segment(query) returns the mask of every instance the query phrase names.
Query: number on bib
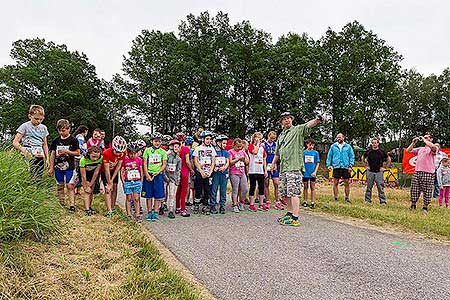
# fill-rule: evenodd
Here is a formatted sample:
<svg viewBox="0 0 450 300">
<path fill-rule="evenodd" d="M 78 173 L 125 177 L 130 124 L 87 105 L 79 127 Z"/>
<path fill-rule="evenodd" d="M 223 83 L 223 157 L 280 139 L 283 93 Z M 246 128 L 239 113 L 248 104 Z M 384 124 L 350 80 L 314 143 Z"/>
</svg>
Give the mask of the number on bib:
<svg viewBox="0 0 450 300">
<path fill-rule="evenodd" d="M 138 170 L 129 170 L 127 173 L 128 180 L 140 180 L 140 171 Z"/>
</svg>

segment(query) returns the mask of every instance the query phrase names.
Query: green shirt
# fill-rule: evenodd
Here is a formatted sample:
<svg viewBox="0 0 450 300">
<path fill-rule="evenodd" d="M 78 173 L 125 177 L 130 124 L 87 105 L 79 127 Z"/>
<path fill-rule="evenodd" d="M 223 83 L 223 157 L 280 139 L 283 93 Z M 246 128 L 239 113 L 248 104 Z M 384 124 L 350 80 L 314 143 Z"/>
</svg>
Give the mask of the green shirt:
<svg viewBox="0 0 450 300">
<path fill-rule="evenodd" d="M 93 161 L 86 157 L 82 157 L 79 163 L 79 167 L 81 168 L 85 168 L 87 172 L 89 172 L 94 171 L 97 167 L 97 166 L 102 164 L 102 156 L 100 156 L 100 158 L 94 161 Z"/>
<path fill-rule="evenodd" d="M 280 173 L 288 172 L 293 171 L 300 171 L 304 172 L 304 160 L 303 156 L 304 142 L 304 137 L 310 135 L 311 129 L 306 124 L 293 126 L 288 129 L 283 129 L 278 138 L 276 147 L 275 154 L 279 156 L 280 162 Z"/>
<path fill-rule="evenodd" d="M 143 154 L 143 158 L 148 160 L 147 161 L 148 173 L 155 173 L 159 172 L 162 165 L 163 165 L 163 161 L 167 161 L 167 152 L 160 148 L 156 148 L 150 147 L 145 150 Z"/>
</svg>

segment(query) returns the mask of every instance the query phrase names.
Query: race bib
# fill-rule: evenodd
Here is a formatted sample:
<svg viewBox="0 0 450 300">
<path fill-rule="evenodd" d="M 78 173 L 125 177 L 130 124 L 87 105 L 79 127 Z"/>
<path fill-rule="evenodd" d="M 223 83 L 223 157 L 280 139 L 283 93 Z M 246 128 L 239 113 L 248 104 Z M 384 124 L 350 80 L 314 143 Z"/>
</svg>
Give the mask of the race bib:
<svg viewBox="0 0 450 300">
<path fill-rule="evenodd" d="M 169 163 L 167 166 L 168 173 L 169 172 L 175 172 L 176 168 L 176 164 L 172 163 Z"/>
<path fill-rule="evenodd" d="M 255 164 L 262 165 L 263 163 L 263 157 L 256 156 L 255 159 Z"/>
<path fill-rule="evenodd" d="M 211 165 L 211 157 L 205 156 L 206 157 L 202 157 L 199 161 L 201 166 L 207 166 Z"/>
<path fill-rule="evenodd" d="M 140 171 L 138 170 L 129 170 L 127 173 L 128 180 L 138 180 L 142 179 L 140 177 Z"/>
<path fill-rule="evenodd" d="M 60 152 L 63 150 L 69 150 L 69 147 L 71 146 L 57 146 L 56 149 L 56 156 L 60 156 Z"/>
<path fill-rule="evenodd" d="M 267 166 L 267 170 L 270 170 L 272 165 L 272 163 L 268 163 Z"/>
<path fill-rule="evenodd" d="M 226 158 L 224 157 L 216 157 L 216 165 L 219 167 L 223 167 L 226 163 Z"/>
<path fill-rule="evenodd" d="M 35 157 L 41 158 L 45 156 L 44 155 L 43 148 L 41 147 L 31 147 L 29 150 L 30 153 Z"/>
<path fill-rule="evenodd" d="M 159 154 L 151 154 L 148 159 L 149 164 L 153 165 L 154 164 L 160 164 L 161 162 L 161 155 Z"/>
<path fill-rule="evenodd" d="M 305 157 L 305 163 L 314 163 L 314 156 L 307 155 L 303 156 Z"/>
<path fill-rule="evenodd" d="M 245 163 L 243 161 L 240 161 L 236 162 L 235 166 L 239 168 L 241 167 L 245 167 Z"/>
</svg>

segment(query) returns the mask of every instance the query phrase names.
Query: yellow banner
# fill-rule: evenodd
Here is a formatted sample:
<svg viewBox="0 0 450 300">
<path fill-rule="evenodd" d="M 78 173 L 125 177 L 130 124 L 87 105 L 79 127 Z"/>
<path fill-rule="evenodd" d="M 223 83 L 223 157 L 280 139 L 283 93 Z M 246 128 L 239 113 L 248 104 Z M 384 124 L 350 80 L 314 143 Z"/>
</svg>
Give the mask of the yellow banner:
<svg viewBox="0 0 450 300">
<path fill-rule="evenodd" d="M 366 168 L 362 167 L 353 167 L 352 170 L 350 179 L 353 181 L 366 181 Z M 392 168 L 386 170 L 383 175 L 384 175 L 384 180 L 388 182 L 394 182 L 398 181 L 398 169 L 396 168 Z M 329 171 L 329 179 L 332 179 L 332 171 L 333 170 Z"/>
</svg>

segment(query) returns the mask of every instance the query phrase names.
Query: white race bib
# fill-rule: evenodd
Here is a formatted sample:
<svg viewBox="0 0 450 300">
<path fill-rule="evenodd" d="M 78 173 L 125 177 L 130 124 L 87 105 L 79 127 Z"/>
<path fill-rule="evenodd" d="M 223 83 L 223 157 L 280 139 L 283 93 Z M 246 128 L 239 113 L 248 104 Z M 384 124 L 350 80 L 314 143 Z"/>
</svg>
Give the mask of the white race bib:
<svg viewBox="0 0 450 300">
<path fill-rule="evenodd" d="M 243 161 L 239 161 L 235 163 L 235 166 L 239 168 L 241 167 L 245 167 L 245 163 Z"/>
<path fill-rule="evenodd" d="M 71 146 L 57 146 L 56 149 L 56 156 L 60 156 L 60 154 L 61 150 L 69 150 L 69 147 Z"/>
<path fill-rule="evenodd" d="M 29 152 L 31 152 L 31 154 L 35 157 L 41 158 L 45 156 L 44 155 L 43 148 L 41 147 L 31 147 L 30 149 L 29 147 Z"/>
<path fill-rule="evenodd" d="M 270 170 L 272 165 L 272 163 L 268 163 L 267 166 L 267 170 Z"/>
<path fill-rule="evenodd" d="M 138 170 L 129 170 L 127 173 L 128 180 L 138 180 L 142 179 L 140 177 L 140 171 Z"/>
<path fill-rule="evenodd" d="M 168 173 L 169 172 L 175 172 L 176 168 L 176 164 L 172 163 L 169 163 L 167 166 Z"/>
<path fill-rule="evenodd" d="M 160 164 L 161 162 L 161 155 L 159 154 L 151 154 L 148 159 L 149 164 Z"/>
<path fill-rule="evenodd" d="M 226 163 L 226 158 L 224 157 L 216 157 L 216 165 L 219 167 L 223 167 Z"/>
<path fill-rule="evenodd" d="M 255 164 L 262 165 L 263 163 L 263 157 L 257 156 L 255 156 Z"/>
<path fill-rule="evenodd" d="M 305 163 L 309 164 L 312 163 L 310 164 L 314 163 L 314 156 L 309 155 L 305 155 L 304 157 L 305 159 Z"/>
</svg>

